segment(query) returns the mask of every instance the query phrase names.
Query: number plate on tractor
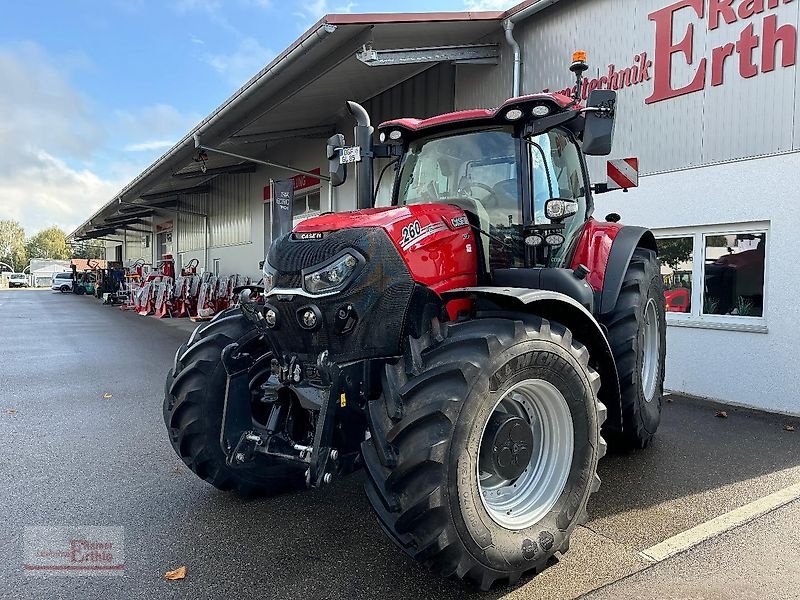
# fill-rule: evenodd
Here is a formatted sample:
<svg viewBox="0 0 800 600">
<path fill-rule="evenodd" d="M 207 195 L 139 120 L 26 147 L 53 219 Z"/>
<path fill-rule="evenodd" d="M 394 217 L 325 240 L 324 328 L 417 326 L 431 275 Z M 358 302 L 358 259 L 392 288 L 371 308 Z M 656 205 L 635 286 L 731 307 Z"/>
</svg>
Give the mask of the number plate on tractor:
<svg viewBox="0 0 800 600">
<path fill-rule="evenodd" d="M 360 146 L 356 146 L 352 147 L 347 147 L 341 148 L 340 159 L 340 164 L 347 164 L 359 162 L 361 161 L 361 150 Z"/>
</svg>

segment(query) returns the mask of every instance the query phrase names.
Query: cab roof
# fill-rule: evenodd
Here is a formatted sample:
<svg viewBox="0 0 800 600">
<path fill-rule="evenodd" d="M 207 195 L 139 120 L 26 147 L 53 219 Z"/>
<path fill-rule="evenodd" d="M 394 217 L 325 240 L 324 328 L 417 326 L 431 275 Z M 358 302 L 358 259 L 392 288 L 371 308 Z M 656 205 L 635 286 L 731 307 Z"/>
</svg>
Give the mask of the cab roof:
<svg viewBox="0 0 800 600">
<path fill-rule="evenodd" d="M 508 112 L 514 109 L 520 109 L 524 112 L 537 105 L 549 105 L 552 110 L 558 112 L 565 110 L 573 103 L 573 98 L 557 93 L 539 93 L 509 99 L 495 109 L 474 109 L 458 111 L 435 116 L 427 119 L 407 118 L 399 118 L 382 123 L 378 128 L 381 132 L 391 129 L 403 129 L 414 133 L 439 129 L 446 129 L 461 125 L 489 124 L 498 122 L 507 123 L 505 116 Z"/>
</svg>

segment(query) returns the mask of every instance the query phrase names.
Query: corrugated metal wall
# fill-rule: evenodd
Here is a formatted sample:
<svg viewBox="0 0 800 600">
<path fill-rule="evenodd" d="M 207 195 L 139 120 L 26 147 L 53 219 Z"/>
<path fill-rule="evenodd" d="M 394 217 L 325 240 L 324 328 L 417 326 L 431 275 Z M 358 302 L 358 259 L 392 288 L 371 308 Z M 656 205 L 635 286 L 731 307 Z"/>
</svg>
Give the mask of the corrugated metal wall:
<svg viewBox="0 0 800 600">
<path fill-rule="evenodd" d="M 773 72 L 761 72 L 766 40 L 763 22 L 766 17 L 776 16 L 778 26 L 800 24 L 800 2 L 780 3 L 777 8 L 729 24 L 720 18 L 719 27 L 710 31 L 706 2 L 704 19 L 697 16 L 692 8 L 686 6 L 672 13 L 673 45 L 681 42 L 692 24 L 693 57 L 690 65 L 681 51 L 672 56 L 672 87 L 676 89 L 691 83 L 703 59 L 707 60 L 704 90 L 651 104 L 644 103 L 653 93 L 654 65 L 649 70 L 650 80 L 620 90 L 614 157 L 638 156 L 643 174 L 654 173 L 800 149 L 800 119 L 794 118 L 800 106 L 797 66 L 781 67 L 782 44 L 777 43 L 777 63 Z M 517 25 L 514 32 L 523 49 L 523 94 L 549 90 L 561 90 L 575 83 L 569 68 L 572 50 L 579 49 L 589 52 L 590 79 L 607 75 L 612 64 L 617 72 L 635 65 L 634 57 L 646 52 L 648 61 L 654 61 L 656 23 L 649 18 L 652 13 L 676 4 L 670 0 L 564 0 Z M 457 67 L 457 107 L 495 106 L 511 95 L 512 59 L 506 46 L 499 67 Z M 738 41 L 741 32 L 751 25 L 761 42 L 752 57 L 760 72 L 750 79 L 740 76 L 740 58 L 736 50 L 725 63 L 723 85 L 711 86 L 713 48 Z"/>
<path fill-rule="evenodd" d="M 208 203 L 209 247 L 219 247 L 251 242 L 252 232 L 252 205 L 251 201 L 252 187 L 252 174 L 221 175 L 213 181 Z"/>
<path fill-rule="evenodd" d="M 455 87 L 455 67 L 448 64 L 442 64 L 431 68 L 397 85 L 363 103 L 369 113 L 375 126 L 387 120 L 403 117 L 411 117 L 424 118 L 452 111 L 454 107 Z"/>
<path fill-rule="evenodd" d="M 123 250 L 123 256 L 126 261 L 135 261 L 141 258 L 144 258 L 146 262 L 150 262 L 152 258 L 152 248 L 145 248 L 145 236 L 128 232 L 125 241 L 125 247 Z"/>
<path fill-rule="evenodd" d="M 184 211 L 195 213 L 205 214 L 209 194 L 183 194 L 179 201 L 178 252 L 186 252 L 202 250 L 205 244 L 205 218 L 197 214 L 188 214 Z"/>
</svg>

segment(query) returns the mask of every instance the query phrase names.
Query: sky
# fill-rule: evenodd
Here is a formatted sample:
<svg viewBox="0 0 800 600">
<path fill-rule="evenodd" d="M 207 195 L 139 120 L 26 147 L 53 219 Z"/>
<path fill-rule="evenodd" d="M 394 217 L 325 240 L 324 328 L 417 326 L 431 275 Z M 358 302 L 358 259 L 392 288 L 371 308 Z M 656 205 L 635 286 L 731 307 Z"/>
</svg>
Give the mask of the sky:
<svg viewBox="0 0 800 600">
<path fill-rule="evenodd" d="M 507 9 L 517 3 L 513 0 L 305 0 L 71 0 L 67 2 L 52 0 L 0 1 L 0 218 L 20 221 L 28 235 L 55 224 L 70 233 L 272 59 L 325 14 L 360 12 L 409 12 Z"/>
</svg>

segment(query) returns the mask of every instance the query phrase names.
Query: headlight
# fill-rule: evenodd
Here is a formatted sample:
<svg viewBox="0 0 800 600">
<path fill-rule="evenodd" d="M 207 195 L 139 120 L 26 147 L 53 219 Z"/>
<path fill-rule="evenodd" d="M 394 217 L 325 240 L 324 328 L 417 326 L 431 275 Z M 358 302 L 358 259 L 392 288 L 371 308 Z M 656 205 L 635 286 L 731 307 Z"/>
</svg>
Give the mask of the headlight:
<svg viewBox="0 0 800 600">
<path fill-rule="evenodd" d="M 304 275 L 304 287 L 306 292 L 317 295 L 329 293 L 337 291 L 345 287 L 356 271 L 360 261 L 355 253 L 345 252 L 345 253 L 327 265 L 310 273 Z"/>
<path fill-rule="evenodd" d="M 275 284 L 275 274 L 271 266 L 265 260 L 263 269 L 264 281 L 264 292 L 267 293 L 274 288 Z"/>
</svg>

